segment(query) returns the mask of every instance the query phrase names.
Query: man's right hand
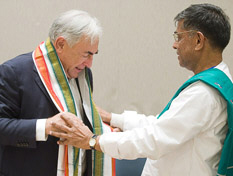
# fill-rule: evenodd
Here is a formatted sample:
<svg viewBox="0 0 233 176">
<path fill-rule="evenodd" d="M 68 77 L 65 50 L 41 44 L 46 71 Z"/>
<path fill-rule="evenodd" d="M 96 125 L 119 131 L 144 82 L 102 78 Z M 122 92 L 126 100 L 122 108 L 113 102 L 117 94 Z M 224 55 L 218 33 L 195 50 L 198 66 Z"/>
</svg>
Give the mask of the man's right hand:
<svg viewBox="0 0 233 176">
<path fill-rule="evenodd" d="M 57 129 L 52 126 L 52 122 L 55 122 L 62 125 L 66 125 L 66 123 L 61 117 L 61 115 L 68 114 L 72 115 L 71 114 L 73 115 L 71 116 L 75 116 L 74 114 L 67 112 L 63 112 L 59 113 L 51 117 L 46 120 L 45 131 L 46 135 L 49 135 L 50 131 L 57 131 Z"/>
</svg>

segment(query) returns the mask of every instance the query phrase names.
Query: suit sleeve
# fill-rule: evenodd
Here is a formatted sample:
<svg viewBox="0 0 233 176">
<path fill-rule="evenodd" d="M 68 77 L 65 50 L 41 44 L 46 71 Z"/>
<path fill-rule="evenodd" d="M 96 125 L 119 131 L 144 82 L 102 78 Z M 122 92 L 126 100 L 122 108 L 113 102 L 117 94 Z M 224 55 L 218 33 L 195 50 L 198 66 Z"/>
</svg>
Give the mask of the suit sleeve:
<svg viewBox="0 0 233 176">
<path fill-rule="evenodd" d="M 27 147 L 32 148 L 36 146 L 35 135 L 36 123 L 36 119 L 25 119 L 20 116 L 21 108 L 21 100 L 23 92 L 23 86 L 19 83 L 20 74 L 15 72 L 14 66 L 6 63 L 1 65 L 0 66 L 0 145 L 7 145 L 19 147 Z"/>
</svg>

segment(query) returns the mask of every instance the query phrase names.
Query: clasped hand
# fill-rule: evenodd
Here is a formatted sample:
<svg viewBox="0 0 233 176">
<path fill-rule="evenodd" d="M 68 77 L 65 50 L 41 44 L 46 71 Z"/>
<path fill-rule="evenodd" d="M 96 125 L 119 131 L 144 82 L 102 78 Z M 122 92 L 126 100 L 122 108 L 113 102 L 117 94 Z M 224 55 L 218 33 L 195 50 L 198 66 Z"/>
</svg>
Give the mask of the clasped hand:
<svg viewBox="0 0 233 176">
<path fill-rule="evenodd" d="M 89 140 L 93 135 L 93 134 L 86 125 L 85 126 L 81 119 L 77 118 L 78 117 L 73 114 L 68 112 L 65 112 L 60 114 L 60 118 L 66 123 L 60 123 L 57 121 L 52 121 L 50 122 L 52 127 L 53 127 L 51 131 L 48 133 L 51 135 L 60 138 L 60 139 L 58 142 L 58 144 L 63 145 L 71 145 L 77 147 L 77 148 L 90 149 L 89 144 Z"/>
</svg>

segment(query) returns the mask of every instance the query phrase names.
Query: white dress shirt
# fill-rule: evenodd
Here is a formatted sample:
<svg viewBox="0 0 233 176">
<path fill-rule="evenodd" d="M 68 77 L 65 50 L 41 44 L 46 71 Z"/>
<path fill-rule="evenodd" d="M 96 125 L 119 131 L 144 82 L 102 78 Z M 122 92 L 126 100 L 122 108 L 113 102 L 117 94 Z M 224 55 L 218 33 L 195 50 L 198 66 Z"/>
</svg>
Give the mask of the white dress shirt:
<svg viewBox="0 0 233 176">
<path fill-rule="evenodd" d="M 216 175 L 222 147 L 227 131 L 227 107 L 226 102 L 219 93 L 218 91 L 202 82 L 198 81 L 185 88 L 173 101 L 169 109 L 158 119 L 154 116 L 147 116 L 130 111 L 126 111 L 122 114 L 112 114 L 111 125 L 122 129 L 124 132 L 102 134 L 99 141 L 102 152 L 119 159 L 126 159 L 147 158 L 142 175 L 147 176 L 194 176 L 198 175 L 203 176 L 209 176 Z M 230 73 L 226 64 L 222 62 L 216 68 L 221 70 L 232 80 Z"/>
</svg>

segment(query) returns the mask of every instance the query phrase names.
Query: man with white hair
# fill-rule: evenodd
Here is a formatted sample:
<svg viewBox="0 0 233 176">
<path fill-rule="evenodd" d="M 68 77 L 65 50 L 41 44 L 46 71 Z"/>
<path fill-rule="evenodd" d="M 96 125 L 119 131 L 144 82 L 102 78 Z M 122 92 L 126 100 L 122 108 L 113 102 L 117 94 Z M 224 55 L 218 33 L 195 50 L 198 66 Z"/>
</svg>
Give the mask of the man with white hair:
<svg viewBox="0 0 233 176">
<path fill-rule="evenodd" d="M 0 65 L 0 176 L 50 176 L 63 175 L 68 176 L 79 175 L 90 176 L 94 173 L 99 176 L 104 175 L 112 175 L 113 171 L 112 163 L 112 159 L 100 152 L 92 150 L 85 150 L 69 146 L 57 146 L 58 138 L 48 136 L 48 132 L 55 129 L 51 125 L 51 121 L 64 124 L 64 121 L 60 119 L 61 114 L 72 113 L 79 117 L 89 128 L 93 132 L 100 135 L 105 132 L 111 132 L 110 128 L 103 124 L 92 100 L 92 76 L 89 68 L 92 66 L 93 56 L 98 53 L 98 46 L 99 40 L 102 30 L 97 19 L 92 17 L 87 13 L 83 11 L 71 10 L 58 17 L 53 23 L 49 32 L 49 37 L 46 41 L 41 43 L 33 52 L 21 55 Z"/>
</svg>

